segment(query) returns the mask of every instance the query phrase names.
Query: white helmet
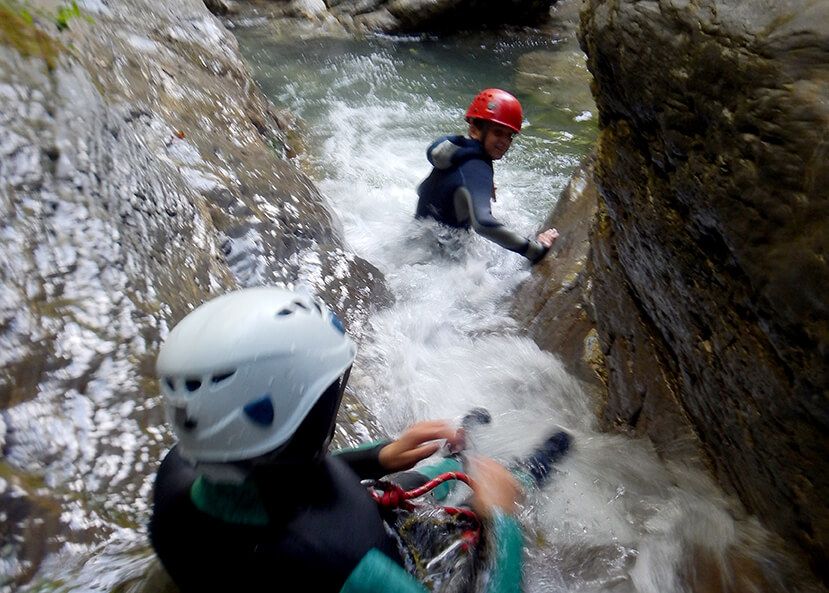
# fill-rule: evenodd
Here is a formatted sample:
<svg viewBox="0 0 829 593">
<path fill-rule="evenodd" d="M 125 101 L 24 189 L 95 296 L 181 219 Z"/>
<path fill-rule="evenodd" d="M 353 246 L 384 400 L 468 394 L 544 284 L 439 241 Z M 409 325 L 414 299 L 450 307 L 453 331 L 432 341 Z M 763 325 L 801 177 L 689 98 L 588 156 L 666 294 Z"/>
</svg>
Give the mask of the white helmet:
<svg viewBox="0 0 829 593">
<path fill-rule="evenodd" d="M 356 355 L 356 348 L 337 317 L 311 296 L 279 288 L 261 287 L 235 291 L 207 302 L 188 314 L 170 333 L 159 353 L 156 368 L 166 401 L 168 417 L 179 439 L 179 449 L 183 457 L 194 462 L 219 463 L 251 459 L 272 451 L 289 441 L 322 394 L 348 370 Z"/>
</svg>

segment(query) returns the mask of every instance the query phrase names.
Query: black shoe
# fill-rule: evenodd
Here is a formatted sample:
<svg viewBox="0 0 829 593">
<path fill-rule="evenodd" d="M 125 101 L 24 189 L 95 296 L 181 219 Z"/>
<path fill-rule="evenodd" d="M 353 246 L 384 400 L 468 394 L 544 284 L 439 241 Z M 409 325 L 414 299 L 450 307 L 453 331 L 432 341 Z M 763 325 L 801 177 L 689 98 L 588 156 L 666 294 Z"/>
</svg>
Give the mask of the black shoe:
<svg viewBox="0 0 829 593">
<path fill-rule="evenodd" d="M 491 423 L 492 419 L 491 415 L 487 409 L 482 407 L 478 407 L 471 410 L 464 416 L 461 422 L 461 428 L 466 429 L 470 429 L 474 427 Z"/>
<path fill-rule="evenodd" d="M 561 431 L 549 437 L 540 447 L 536 449 L 524 463 L 528 472 L 533 478 L 538 486 L 542 485 L 549 474 L 553 465 L 563 458 L 569 449 L 571 444 L 572 438 L 567 432 Z"/>
</svg>

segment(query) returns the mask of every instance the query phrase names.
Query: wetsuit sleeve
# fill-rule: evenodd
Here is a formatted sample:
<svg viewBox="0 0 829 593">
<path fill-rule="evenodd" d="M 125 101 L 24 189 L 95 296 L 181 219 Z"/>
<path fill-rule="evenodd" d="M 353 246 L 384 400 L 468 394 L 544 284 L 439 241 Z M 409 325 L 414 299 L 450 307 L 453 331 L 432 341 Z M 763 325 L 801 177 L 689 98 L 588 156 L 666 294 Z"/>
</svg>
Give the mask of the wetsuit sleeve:
<svg viewBox="0 0 829 593">
<path fill-rule="evenodd" d="M 363 558 L 345 582 L 339 593 L 387 593 L 393 591 L 397 593 L 428 593 L 428 589 L 420 583 L 403 568 L 376 549 L 371 549 Z"/>
<path fill-rule="evenodd" d="M 487 527 L 491 530 L 491 561 L 489 579 L 484 593 L 507 593 L 521 590 L 522 572 L 522 559 L 523 537 L 520 526 L 516 518 L 497 511 L 492 517 Z"/>
<path fill-rule="evenodd" d="M 339 450 L 333 453 L 338 459 L 343 461 L 362 479 L 379 479 L 389 472 L 380 465 L 379 458 L 380 450 L 391 442 L 389 439 L 369 443 L 356 447 Z"/>
<path fill-rule="evenodd" d="M 474 159 L 463 164 L 459 170 L 462 175 L 463 182 L 456 190 L 454 195 L 455 207 L 461 219 L 467 214 L 475 232 L 502 247 L 525 257 L 533 263 L 540 261 L 547 252 L 547 248 L 536 241 L 528 239 L 508 229 L 493 217 L 490 204 L 492 192 L 492 170 L 486 162 Z"/>
<path fill-rule="evenodd" d="M 447 169 L 453 165 L 453 158 L 462 148 L 451 141 L 450 137 L 443 137 L 432 143 L 427 149 L 427 159 L 431 165 L 438 169 Z"/>
</svg>

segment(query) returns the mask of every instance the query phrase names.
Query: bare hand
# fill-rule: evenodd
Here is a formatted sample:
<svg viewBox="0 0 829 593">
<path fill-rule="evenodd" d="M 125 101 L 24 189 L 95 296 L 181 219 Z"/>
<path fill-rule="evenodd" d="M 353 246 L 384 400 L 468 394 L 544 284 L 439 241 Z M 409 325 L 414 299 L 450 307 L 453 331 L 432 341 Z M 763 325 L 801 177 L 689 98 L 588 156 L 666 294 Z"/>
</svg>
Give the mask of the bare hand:
<svg viewBox="0 0 829 593">
<path fill-rule="evenodd" d="M 555 228 L 551 228 L 541 233 L 537 237 L 537 241 L 547 248 L 550 248 L 554 242 L 559 236 L 559 232 Z"/>
<path fill-rule="evenodd" d="M 523 492 L 517 481 L 507 469 L 495 460 L 488 458 L 478 458 L 472 461 L 471 471 L 474 481 L 472 507 L 481 517 L 489 517 L 496 509 L 509 514 L 514 514 L 516 510 L 516 503 L 523 498 Z"/>
<path fill-rule="evenodd" d="M 411 468 L 418 462 L 434 454 L 442 445 L 441 440 L 445 439 L 449 444 L 454 445 L 458 444 L 460 440 L 456 430 L 449 422 L 442 420 L 420 421 L 411 426 L 397 439 L 380 450 L 379 461 L 383 468 L 390 472 L 406 470 Z"/>
</svg>

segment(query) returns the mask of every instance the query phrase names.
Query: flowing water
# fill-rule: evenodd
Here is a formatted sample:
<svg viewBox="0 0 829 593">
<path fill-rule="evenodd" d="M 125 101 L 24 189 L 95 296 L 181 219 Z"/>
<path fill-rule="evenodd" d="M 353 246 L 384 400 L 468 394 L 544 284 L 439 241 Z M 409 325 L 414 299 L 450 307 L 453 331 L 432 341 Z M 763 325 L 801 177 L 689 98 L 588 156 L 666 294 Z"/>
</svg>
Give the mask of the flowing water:
<svg viewBox="0 0 829 593">
<path fill-rule="evenodd" d="M 735 590 L 719 586 L 738 577 L 726 568 L 735 543 L 745 552 L 745 538 L 764 535 L 754 524 L 734 517 L 734 509 L 707 479 L 689 469 L 662 465 L 647 443 L 597 431 L 592 404 L 554 356 L 539 350 L 509 315 L 513 291 L 530 274 L 525 260 L 475 236 L 455 233 L 413 219 L 417 183 L 429 172 L 424 149 L 438 135 L 463 132 L 463 110 L 476 90 L 490 85 L 515 90 L 525 105 L 525 128 L 506 158 L 496 164 L 497 201 L 492 210 L 504 223 L 528 236 L 538 230 L 576 166 L 595 142 L 596 126 L 582 61 L 571 43 L 528 31 L 503 38 L 463 37 L 450 40 L 371 38 L 365 40 L 323 39 L 276 40 L 259 28 L 235 30 L 258 81 L 277 104 L 287 106 L 306 122 L 307 149 L 300 161 L 338 214 L 344 238 L 357 253 L 381 269 L 397 302 L 354 330 L 361 344 L 351 386 L 390 435 L 419 418 L 458 418 L 471 407 L 484 406 L 493 414 L 493 423 L 475 433 L 474 448 L 505 461 L 527 453 L 558 425 L 574 435 L 575 446 L 546 487 L 528 499 L 522 518 L 527 528 L 526 589 L 530 592 L 678 593 L 691 590 L 703 566 L 713 586 L 694 586 L 695 591 Z M 114 318 L 114 313 L 77 317 L 78 336 L 65 339 L 68 361 L 111 353 L 117 364 L 102 364 L 86 385 L 87 397 L 48 388 L 37 398 L 3 410 L 0 421 L 6 459 L 0 461 L 0 489 L 12 503 L 0 510 L 0 536 L 17 521 L 25 521 L 27 535 L 0 547 L 0 593 L 13 592 L 12 576 L 33 574 L 26 591 L 159 591 L 145 576 L 153 563 L 144 531 L 155 463 L 169 442 L 155 386 L 137 385 L 125 368 L 130 355 L 118 349 L 129 340 L 119 334 L 111 343 L 94 342 L 94 320 Z M 13 467 L 44 478 L 20 481 Z M 56 377 L 76 372 L 71 366 L 53 370 Z M 85 297 L 82 301 L 95 312 L 97 300 Z M 129 334 L 129 311 L 119 327 Z M 759 560 L 767 568 L 775 563 L 764 556 Z M 148 400 L 130 394 L 147 392 Z M 142 353 L 143 339 L 134 339 Z"/>
<path fill-rule="evenodd" d="M 560 96 L 535 92 L 527 84 L 526 55 L 549 56 L 545 62 L 571 68 L 579 59 L 572 46 L 533 32 L 496 40 L 475 36 L 448 40 L 371 38 L 364 40 L 305 39 L 277 40 L 259 29 L 235 31 L 260 84 L 277 104 L 285 105 L 305 121 L 309 146 L 302 162 L 338 214 L 346 240 L 357 253 L 380 268 L 397 300 L 393 307 L 376 314 L 362 331 L 361 351 L 352 377 L 354 388 L 386 429 L 392 433 L 419 419 L 440 417 L 457 418 L 473 406 L 487 407 L 495 421 L 479 431 L 474 442 L 479 450 L 505 461 L 528 452 L 558 425 L 574 434 L 575 448 L 546 488 L 529 502 L 523 518 L 533 536 L 527 560 L 527 591 L 539 592 L 571 591 L 668 593 L 688 590 L 689 568 L 701 556 L 718 576 L 728 548 L 746 528 L 735 523 L 723 498 L 705 477 L 683 468 L 668 468 L 657 459 L 648 443 L 597 432 L 592 404 L 554 356 L 539 350 L 508 315 L 512 293 L 530 272 L 524 259 L 471 234 L 453 232 L 413 219 L 417 185 L 429 172 L 424 149 L 439 135 L 464 132 L 463 111 L 476 90 L 492 86 L 514 90 L 525 105 L 525 128 L 506 157 L 496 164 L 497 201 L 493 206 L 494 216 L 521 233 L 531 236 L 551 209 L 575 166 L 596 140 L 596 124 L 591 108 L 565 98 L 579 97 L 586 80 L 562 71 Z"/>
</svg>

